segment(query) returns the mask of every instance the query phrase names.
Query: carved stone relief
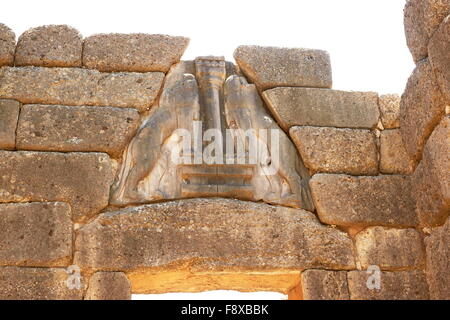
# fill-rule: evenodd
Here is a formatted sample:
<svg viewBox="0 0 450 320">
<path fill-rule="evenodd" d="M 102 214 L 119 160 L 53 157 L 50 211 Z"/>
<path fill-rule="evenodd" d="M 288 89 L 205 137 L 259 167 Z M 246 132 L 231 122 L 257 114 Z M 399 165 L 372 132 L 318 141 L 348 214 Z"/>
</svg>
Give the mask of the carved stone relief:
<svg viewBox="0 0 450 320">
<path fill-rule="evenodd" d="M 267 112 L 255 86 L 241 76 L 233 65 L 222 58 L 212 57 L 201 57 L 193 61 L 182 62 L 174 66 L 167 76 L 161 96 L 157 105 L 146 119 L 124 153 L 122 166 L 112 190 L 112 203 L 118 205 L 145 203 L 167 199 L 206 197 L 227 197 L 253 201 L 258 201 L 313 210 L 313 206 L 308 187 L 309 174 L 302 162 L 292 142 Z"/>
</svg>

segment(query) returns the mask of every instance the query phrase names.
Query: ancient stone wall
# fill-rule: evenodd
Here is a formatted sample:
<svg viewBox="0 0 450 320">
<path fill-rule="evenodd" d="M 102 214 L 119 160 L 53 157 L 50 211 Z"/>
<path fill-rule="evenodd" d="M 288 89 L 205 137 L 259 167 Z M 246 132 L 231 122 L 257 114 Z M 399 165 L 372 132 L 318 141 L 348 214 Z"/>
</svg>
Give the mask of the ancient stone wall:
<svg viewBox="0 0 450 320">
<path fill-rule="evenodd" d="M 401 100 L 400 119 L 400 133 L 408 153 L 413 160 L 414 172 L 410 178 L 412 182 L 412 193 L 415 199 L 417 217 L 425 235 L 426 255 L 426 269 L 430 291 L 430 297 L 434 299 L 450 299 L 450 246 L 449 242 L 450 228 L 449 214 L 450 206 L 450 85 L 450 1 L 444 0 L 437 0 L 415 1 L 409 0 L 405 7 L 405 29 L 407 42 L 416 63 L 416 68 L 408 81 L 406 88 Z"/>
<path fill-rule="evenodd" d="M 45 26 L 28 30 L 16 42 L 14 32 L 0 23 L 0 237 L 0 299 L 129 299 L 132 293 L 194 292 L 217 289 L 284 291 L 292 299 L 450 299 L 450 117 L 450 2 L 446 0 L 409 0 L 405 8 L 405 28 L 407 41 L 417 65 L 402 96 L 333 90 L 330 60 L 326 51 L 252 46 L 239 46 L 234 53 L 236 65 L 219 57 L 201 57 L 193 61 L 179 61 L 188 44 L 187 38 L 144 34 L 104 34 L 84 38 L 69 26 Z M 277 174 L 266 174 L 274 157 L 272 144 L 255 138 L 269 156 L 253 165 L 237 163 L 172 165 L 168 156 L 181 145 L 176 129 L 197 120 L 224 133 L 227 128 L 280 130 L 280 162 Z"/>
</svg>

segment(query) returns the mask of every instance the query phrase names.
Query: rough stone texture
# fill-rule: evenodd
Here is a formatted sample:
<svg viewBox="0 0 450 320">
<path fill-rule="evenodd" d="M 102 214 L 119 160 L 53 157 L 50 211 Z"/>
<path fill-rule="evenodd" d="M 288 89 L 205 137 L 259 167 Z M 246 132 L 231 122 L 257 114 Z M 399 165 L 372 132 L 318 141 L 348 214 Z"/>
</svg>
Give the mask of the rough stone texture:
<svg viewBox="0 0 450 320">
<path fill-rule="evenodd" d="M 401 120 L 400 118 L 401 125 L 400 129 L 407 150 L 411 157 L 417 161 L 419 161 L 421 157 L 425 143 L 429 136 L 444 114 L 446 105 L 428 60 L 424 60 L 418 64 L 415 70 L 409 79 L 401 101 Z"/>
<path fill-rule="evenodd" d="M 344 233 L 336 229 L 321 225 L 313 214 L 304 210 L 226 199 L 192 199 L 140 206 L 103 214 L 92 222 L 79 229 L 75 245 L 76 249 L 75 263 L 83 268 L 99 268 L 119 271 L 139 268 L 162 267 L 171 267 L 187 263 L 192 270 L 223 270 L 304 269 L 310 268 L 347 269 L 354 269 L 353 245 L 351 239 Z"/>
<path fill-rule="evenodd" d="M 13 31 L 8 27 L 0 22 L 0 67 L 7 65 L 9 66 L 14 64 L 14 55 L 16 42 L 15 39 L 15 35 Z"/>
<path fill-rule="evenodd" d="M 420 2 L 424 0 L 407 0 L 404 10 L 404 25 L 407 44 L 409 48 L 412 55 L 414 61 L 417 62 L 427 57 L 428 55 L 428 51 L 427 47 L 429 39 L 428 35 L 424 27 L 423 14 L 423 9 Z"/>
<path fill-rule="evenodd" d="M 101 73 L 96 70 L 74 68 L 18 67 L 20 68 L 3 67 L 0 71 L 0 97 L 16 99 L 23 103 L 32 104 L 88 105 L 137 108 L 141 111 L 148 109 L 153 103 L 160 89 L 164 77 L 164 73 Z"/>
<path fill-rule="evenodd" d="M 351 128 L 375 128 L 379 120 L 378 97 L 377 93 L 367 92 L 351 92 L 325 89 L 307 88 L 277 88 L 266 91 L 262 94 L 270 110 L 281 127 L 286 130 L 295 125 L 304 126 L 321 126 Z"/>
<path fill-rule="evenodd" d="M 384 272 L 380 273 L 381 281 L 381 285 L 379 290 L 377 289 L 370 290 L 367 286 L 367 280 L 374 273 L 368 273 L 365 271 L 349 271 L 347 277 L 351 300 L 424 300 L 429 299 L 429 292 L 428 287 L 424 273 L 421 271 Z"/>
<path fill-rule="evenodd" d="M 333 174 L 316 174 L 310 181 L 311 192 L 320 220 L 327 224 L 353 227 L 358 226 L 362 227 L 375 225 L 408 227 L 417 225 L 417 217 L 414 210 L 414 203 L 411 197 L 409 180 L 403 176 L 352 177 L 347 175 Z"/>
<path fill-rule="evenodd" d="M 15 148 L 16 131 L 20 109 L 20 103 L 14 100 L 4 99 L 0 99 L 0 149 L 7 149 L 7 150 Z"/>
<path fill-rule="evenodd" d="M 402 270 L 421 267 L 424 263 L 425 256 L 424 247 L 421 235 L 414 229 L 394 229 L 382 227 L 370 227 L 360 232 L 355 237 L 356 243 L 356 247 L 359 261 L 363 269 L 367 269 L 371 265 L 376 265 L 383 270 Z"/>
<path fill-rule="evenodd" d="M 395 94 L 387 94 L 379 96 L 379 105 L 381 116 L 381 121 L 384 129 L 391 129 L 400 127 L 400 103 L 401 99 L 399 95 Z"/>
<path fill-rule="evenodd" d="M 57 67 L 79 67 L 83 64 L 81 63 L 82 49 L 82 37 L 79 32 L 75 29 L 66 25 L 47 25 L 30 29 L 25 32 L 19 37 L 15 54 L 15 66 L 21 66 L 32 65 L 36 66 Z"/>
<path fill-rule="evenodd" d="M 426 226 L 438 226 L 443 224 L 450 213 L 450 156 L 450 116 L 445 116 L 430 137 L 425 147 L 422 160 L 415 172 L 412 178 L 412 182 L 413 194 L 416 199 L 416 206 L 420 224 Z"/>
<path fill-rule="evenodd" d="M 23 105 L 17 131 L 17 149 L 34 150 L 73 151 L 96 151 L 109 153 L 113 157 L 120 156 L 127 144 L 135 133 L 140 123 L 139 113 L 134 109 L 103 107 L 104 108 L 81 106 L 82 107 L 45 105 Z"/>
<path fill-rule="evenodd" d="M 76 221 L 88 218 L 107 206 L 110 186 L 112 182 L 114 173 L 108 155 L 100 153 L 66 153 L 44 152 L 16 152 L 0 151 L 0 189 L 0 202 L 60 201 L 71 203 L 72 217 Z"/>
<path fill-rule="evenodd" d="M 248 78 L 252 82 L 262 91 L 270 88 L 286 86 L 295 87 L 308 87 L 331 88 L 332 84 L 332 78 L 330 58 L 326 51 L 294 48 L 260 47 L 262 46 L 239 46 L 234 53 L 234 57 L 239 67 Z"/>
<path fill-rule="evenodd" d="M 83 286 L 79 289 L 69 289 L 66 283 L 70 275 L 66 271 L 66 269 L 58 268 L 38 268 L 0 267 L 0 300 L 81 300 L 83 293 Z"/>
<path fill-rule="evenodd" d="M 345 173 L 355 175 L 376 175 L 378 172 L 378 155 L 375 137 L 370 130 L 347 129 L 323 127 L 292 127 L 289 132 L 300 153 L 306 167 L 313 173 L 319 172 L 334 173 Z"/>
<path fill-rule="evenodd" d="M 432 229 L 430 237 L 425 238 L 427 263 L 427 277 L 430 290 L 430 295 L 432 299 L 443 299 L 450 300 L 450 219 L 448 219 L 444 226 Z"/>
<path fill-rule="evenodd" d="M 450 12 L 450 0 L 407 0 L 404 11 L 404 20 L 406 39 L 414 60 L 416 62 L 427 57 L 428 53 L 427 47 L 430 39 L 443 20 Z"/>
<path fill-rule="evenodd" d="M 178 62 L 189 44 L 189 38 L 162 35 L 136 34 L 99 34 L 88 37 L 84 40 L 83 55 L 83 65 L 88 68 L 92 68 L 107 72 L 120 71 L 144 72 L 157 71 L 166 73 L 172 65 Z"/>
<path fill-rule="evenodd" d="M 393 129 L 391 130 L 385 130 L 381 132 L 380 141 L 380 172 L 384 173 L 393 174 L 412 174 L 414 167 L 414 161 L 410 157 L 406 149 L 399 129 Z"/>
<path fill-rule="evenodd" d="M 126 275 L 121 272 L 95 272 L 91 277 L 89 281 L 89 285 L 85 296 L 85 300 L 131 300 L 131 287 Z"/>
<path fill-rule="evenodd" d="M 443 22 L 439 28 L 434 34 L 429 44 L 429 59 L 433 69 L 436 75 L 437 81 L 443 94 L 445 97 L 448 104 L 450 104 L 450 15 L 443 21 Z"/>
<path fill-rule="evenodd" d="M 312 270 L 307 270 L 301 273 L 301 286 L 304 300 L 350 300 L 347 283 L 347 272 L 343 271 Z"/>
<path fill-rule="evenodd" d="M 430 38 L 435 32 L 445 17 L 450 14 L 450 0 L 424 0 L 423 3 L 423 16 L 425 24 L 425 29 Z"/>
<path fill-rule="evenodd" d="M 49 203 L 16 203 L 0 204 L 0 244 L 0 265 L 44 266 L 67 266 L 71 258 L 72 248 L 72 233 L 71 210 L 68 204 L 59 202 Z"/>
</svg>

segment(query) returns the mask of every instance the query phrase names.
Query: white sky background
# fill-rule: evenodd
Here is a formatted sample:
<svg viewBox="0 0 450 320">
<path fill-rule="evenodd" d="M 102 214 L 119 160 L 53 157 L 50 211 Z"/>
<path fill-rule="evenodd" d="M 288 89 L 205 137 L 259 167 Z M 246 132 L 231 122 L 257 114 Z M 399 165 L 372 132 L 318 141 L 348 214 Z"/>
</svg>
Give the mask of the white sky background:
<svg viewBox="0 0 450 320">
<path fill-rule="evenodd" d="M 238 45 L 253 44 L 273 46 L 313 48 L 327 50 L 331 56 L 333 71 L 333 88 L 345 90 L 376 91 L 382 93 L 402 93 L 414 65 L 406 45 L 403 26 L 403 9 L 405 0 L 224 0 L 159 0 L 155 1 L 121 0 L 98 1 L 90 0 L 16 0 L 2 2 L 0 13 L 0 21 L 13 29 L 17 37 L 29 28 L 47 24 L 68 24 L 76 28 L 85 36 L 97 33 L 131 33 L 135 32 L 156 33 L 187 36 L 192 40 L 183 58 L 190 59 L 203 55 L 223 55 L 229 60 L 233 61 L 232 52 Z"/>
<path fill-rule="evenodd" d="M 403 9 L 405 0 L 263 0 L 256 1 L 242 0 L 160 0 L 154 1 L 120 0 L 99 1 L 89 0 L 15 0 L 1 2 L 0 21 L 14 30 L 16 37 L 29 28 L 47 24 L 68 24 L 78 29 L 85 37 L 95 33 L 158 33 L 190 37 L 191 41 L 183 59 L 191 59 L 203 55 L 222 55 L 233 62 L 232 52 L 238 45 L 253 44 L 268 46 L 299 47 L 327 50 L 330 54 L 333 70 L 333 88 L 344 90 L 375 91 L 382 93 L 402 93 L 414 65 L 405 41 L 403 25 Z M 230 292 L 226 296 L 223 291 L 208 293 L 200 298 L 241 299 L 247 297 Z M 172 295 L 159 298 L 190 299 L 196 296 Z M 252 296 L 261 299 L 268 298 L 267 294 Z M 273 294 L 271 298 L 280 298 L 280 294 Z"/>
<path fill-rule="evenodd" d="M 226 290 L 213 290 L 215 291 L 210 291 L 198 293 L 176 293 L 156 294 L 144 295 L 142 294 L 132 295 L 132 300 L 287 300 L 287 295 L 279 293 L 273 292 L 241 292 Z"/>
</svg>

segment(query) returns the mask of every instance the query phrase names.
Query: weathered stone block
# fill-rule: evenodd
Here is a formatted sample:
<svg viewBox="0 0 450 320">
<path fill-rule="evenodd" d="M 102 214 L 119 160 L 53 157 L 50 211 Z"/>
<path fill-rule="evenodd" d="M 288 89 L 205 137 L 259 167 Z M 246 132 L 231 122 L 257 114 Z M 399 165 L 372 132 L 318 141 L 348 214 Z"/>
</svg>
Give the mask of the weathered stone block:
<svg viewBox="0 0 450 320">
<path fill-rule="evenodd" d="M 423 9 L 424 26 L 427 33 L 430 38 L 434 34 L 437 29 L 442 22 L 444 18 L 450 14 L 450 0 L 426 0 L 422 1 Z"/>
<path fill-rule="evenodd" d="M 160 89 L 164 77 L 164 73 L 101 73 L 95 70 L 74 68 L 19 67 L 21 68 L 2 67 L 0 71 L 0 97 L 15 99 L 27 104 L 89 105 L 136 108 L 142 111 L 147 110 L 153 103 Z"/>
<path fill-rule="evenodd" d="M 0 22 L 0 66 L 10 66 L 14 64 L 14 55 L 16 42 L 15 39 L 15 35 L 13 31 L 8 27 Z"/>
<path fill-rule="evenodd" d="M 307 270 L 301 273 L 301 286 L 304 300 L 349 300 L 350 296 L 349 295 L 347 283 L 347 272 L 343 271 L 312 270 L 311 270 Z"/>
<path fill-rule="evenodd" d="M 447 104 L 450 105 L 450 9 L 449 11 L 449 15 L 442 23 L 438 30 L 434 34 L 430 41 L 429 46 L 429 59 L 433 69 L 436 75 L 437 81 L 444 96 L 445 96 Z M 449 3 L 450 8 L 450 0 Z"/>
<path fill-rule="evenodd" d="M 444 114 L 446 105 L 428 60 L 424 60 L 419 63 L 409 79 L 401 101 L 401 125 L 400 129 L 407 151 L 414 160 L 419 161 L 421 157 L 425 143 L 429 136 Z"/>
<path fill-rule="evenodd" d="M 427 57 L 428 53 L 427 47 L 430 39 L 443 20 L 450 12 L 450 1 L 446 0 L 407 0 L 404 11 L 404 20 L 406 39 L 414 60 L 416 62 Z"/>
<path fill-rule="evenodd" d="M 349 271 L 347 277 L 351 300 L 424 300 L 429 299 L 429 292 L 428 287 L 424 273 L 421 271 L 385 272 L 380 272 L 380 289 L 369 289 L 367 285 L 368 279 L 374 273 L 368 273 L 365 271 Z"/>
<path fill-rule="evenodd" d="M 262 95 L 274 117 L 282 128 L 287 131 L 293 125 L 304 126 L 322 126 L 346 128 L 375 128 L 379 120 L 378 97 L 377 93 L 367 92 L 350 92 L 326 89 L 306 88 L 277 88 L 265 91 Z"/>
<path fill-rule="evenodd" d="M 71 106 L 37 105 L 23 105 L 17 131 L 17 148 L 28 150 L 75 151 L 96 151 L 109 153 L 113 157 L 120 156 L 126 145 L 135 134 L 140 122 L 139 113 L 134 109 L 105 107 L 101 108 L 84 106 L 79 107 Z"/>
<path fill-rule="evenodd" d="M 290 132 L 291 137 L 298 149 L 306 167 L 313 173 L 319 172 L 334 173 L 345 173 L 355 175 L 376 175 L 378 172 L 378 155 L 375 137 L 370 130 L 347 129 L 323 127 L 314 127 L 306 126 L 304 127 L 291 127 Z"/>
<path fill-rule="evenodd" d="M 423 14 L 423 9 L 421 5 L 422 0 L 407 0 L 404 10 L 404 25 L 407 44 L 409 48 L 412 55 L 414 61 L 417 62 L 427 57 L 428 53 L 427 47 L 429 39 L 428 35 L 424 27 Z"/>
<path fill-rule="evenodd" d="M 331 88 L 332 84 L 332 78 L 330 58 L 326 51 L 295 48 L 262 47 L 258 46 L 239 46 L 234 53 L 234 57 L 238 65 L 243 72 L 252 83 L 256 84 L 259 90 L 265 90 L 271 88 L 283 86 L 298 87 L 308 87 Z"/>
<path fill-rule="evenodd" d="M 59 268 L 34 268 L 12 267 L 0 267 L 0 300 L 81 300 L 83 295 L 83 285 L 78 289 L 70 286 L 75 289 L 70 289 L 67 283 L 70 276 L 65 269 Z"/>
<path fill-rule="evenodd" d="M 450 217 L 443 226 L 432 229 L 430 237 L 425 238 L 427 263 L 427 277 L 430 290 L 430 295 L 432 299 L 443 299 L 450 300 Z"/>
<path fill-rule="evenodd" d="M 119 271 L 140 268 L 162 267 L 169 268 L 186 268 L 186 263 L 191 270 L 203 271 L 208 270 L 221 270 L 306 269 L 310 268 L 347 269 L 355 268 L 352 240 L 344 233 L 334 228 L 323 226 L 312 213 L 303 210 L 228 199 L 192 199 L 140 206 L 103 214 L 77 231 L 75 263 L 83 268 L 95 268 Z"/>
<path fill-rule="evenodd" d="M 114 173 L 108 155 L 100 153 L 66 153 L 44 152 L 28 152 L 24 151 L 16 152 L 0 151 L 0 192 L 0 202 L 60 201 L 70 203 L 72 210 L 72 218 L 76 221 L 87 219 L 108 205 L 110 186 L 112 182 Z"/>
<path fill-rule="evenodd" d="M 95 90 L 94 96 L 90 102 L 85 105 L 103 105 L 115 107 L 126 107 L 135 108 L 141 111 L 147 110 L 153 105 L 161 87 L 165 74 L 158 72 L 149 73 L 113 73 L 109 74 L 101 73 L 98 80 L 98 85 Z M 89 72 L 96 72 L 93 70 L 85 70 Z"/>
<path fill-rule="evenodd" d="M 54 67 L 78 67 L 82 65 L 81 61 L 82 51 L 82 37 L 76 29 L 66 25 L 47 25 L 30 29 L 25 32 L 19 37 L 15 54 L 15 66 L 24 66 L 28 65 Z"/>
<path fill-rule="evenodd" d="M 70 262 L 72 251 L 72 233 L 71 210 L 68 204 L 59 202 L 45 203 L 47 202 L 39 203 L 16 203 L 0 204 L 0 244 L 0 265 L 44 266 L 65 266 Z"/>
<path fill-rule="evenodd" d="M 320 220 L 327 224 L 345 226 L 360 227 L 377 225 L 388 226 L 409 227 L 418 225 L 417 217 L 415 213 L 414 201 L 411 197 L 411 189 L 409 181 L 405 176 L 393 176 L 359 177 L 337 174 L 316 174 L 310 181 L 311 192 Z"/>
<path fill-rule="evenodd" d="M 16 131 L 20 109 L 20 103 L 14 100 L 4 99 L 0 99 L 0 149 L 15 149 Z"/>
<path fill-rule="evenodd" d="M 381 116 L 382 125 L 386 129 L 391 129 L 400 127 L 400 103 L 401 99 L 399 95 L 395 94 L 387 94 L 379 96 L 379 105 Z"/>
<path fill-rule="evenodd" d="M 371 265 L 376 265 L 383 270 L 403 270 L 409 268 L 417 268 L 423 265 L 425 257 L 424 247 L 421 235 L 414 229 L 395 229 L 380 227 L 370 227 L 357 234 L 355 238 L 358 257 L 360 263 L 363 269 L 367 269 Z"/>
<path fill-rule="evenodd" d="M 415 172 L 412 178 L 412 182 L 413 194 L 416 200 L 416 206 L 420 224 L 424 226 L 438 226 L 443 224 L 450 213 L 450 160 L 449 156 L 450 152 L 450 116 L 445 116 L 433 132 L 428 141 L 425 147 L 422 160 Z"/>
<path fill-rule="evenodd" d="M 414 161 L 410 158 L 409 154 L 406 149 L 399 129 L 394 129 L 390 130 L 385 130 L 381 132 L 380 141 L 380 170 L 382 173 L 395 174 L 412 174 L 414 167 Z"/>
<path fill-rule="evenodd" d="M 127 71 L 138 72 L 143 72 L 158 71 L 166 73 L 172 65 L 178 62 L 186 49 L 189 42 L 188 38 L 163 35 L 137 34 L 97 34 L 84 39 L 83 62 L 84 66 L 107 72 Z"/>
<path fill-rule="evenodd" d="M 95 272 L 91 277 L 89 281 L 89 285 L 84 300 L 131 300 L 131 286 L 125 274 L 121 272 Z"/>
</svg>

